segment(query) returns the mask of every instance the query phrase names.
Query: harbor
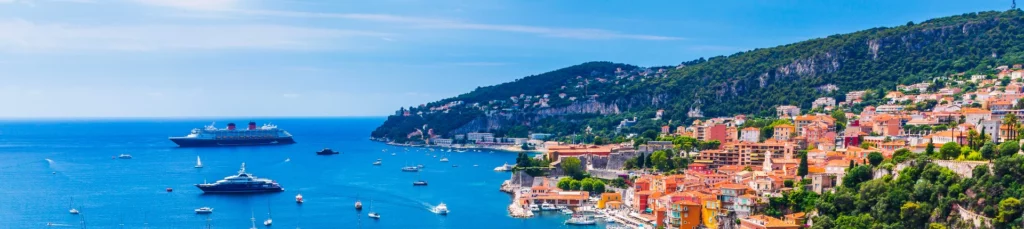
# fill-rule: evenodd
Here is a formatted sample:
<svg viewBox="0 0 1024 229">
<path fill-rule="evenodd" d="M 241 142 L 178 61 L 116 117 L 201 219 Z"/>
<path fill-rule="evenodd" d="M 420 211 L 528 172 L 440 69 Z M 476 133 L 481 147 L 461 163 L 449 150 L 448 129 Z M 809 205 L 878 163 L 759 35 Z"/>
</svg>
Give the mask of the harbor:
<svg viewBox="0 0 1024 229">
<path fill-rule="evenodd" d="M 0 176 L 6 184 L 0 187 L 0 195 L 19 197 L 0 199 L 0 211 L 20 214 L 0 214 L 0 220 L 12 228 L 35 228 L 53 225 L 75 228 L 83 221 L 91 228 L 115 228 L 121 223 L 127 228 L 204 228 L 208 224 L 215 228 L 247 228 L 252 224 L 263 224 L 272 209 L 274 227 L 330 228 L 334 227 L 373 228 L 468 228 L 486 224 L 490 228 L 569 228 L 563 224 L 568 217 L 556 213 L 522 220 L 509 216 L 507 207 L 512 198 L 508 194 L 494 191 L 511 173 L 492 171 L 497 166 L 515 161 L 516 154 L 498 151 L 445 153 L 450 162 L 439 162 L 441 153 L 423 148 L 397 147 L 367 140 L 364 134 L 379 123 L 380 119 L 281 119 L 274 122 L 295 135 L 296 144 L 273 146 L 216 148 L 178 148 L 166 138 L 198 125 L 208 124 L 210 120 L 138 120 L 116 121 L 20 121 L 3 123 L 5 134 L 0 136 L 5 157 L 0 163 Z M 280 183 L 284 191 L 258 194 L 204 194 L 194 185 L 216 181 L 237 172 L 244 161 L 247 172 Z M 424 168 L 416 173 L 400 172 L 407 160 L 409 164 L 423 164 Z M 371 200 L 373 210 L 381 215 L 381 220 L 372 220 L 367 215 Z M 445 216 L 433 211 L 442 202 L 451 211 Z M 81 214 L 69 214 L 69 197 L 74 197 L 74 206 Z M 339 153 L 331 155 L 316 155 L 327 146 Z M 418 176 L 429 182 L 429 186 L 412 186 Z M 202 207 L 212 208 L 211 214 L 196 214 L 195 210 Z M 368 206 L 357 212 L 352 206 L 357 200 Z M 121 154 L 130 154 L 133 159 L 110 159 Z M 303 195 L 304 204 L 295 203 L 297 194 Z M 383 162 L 381 166 L 371 165 L 379 157 Z"/>
</svg>

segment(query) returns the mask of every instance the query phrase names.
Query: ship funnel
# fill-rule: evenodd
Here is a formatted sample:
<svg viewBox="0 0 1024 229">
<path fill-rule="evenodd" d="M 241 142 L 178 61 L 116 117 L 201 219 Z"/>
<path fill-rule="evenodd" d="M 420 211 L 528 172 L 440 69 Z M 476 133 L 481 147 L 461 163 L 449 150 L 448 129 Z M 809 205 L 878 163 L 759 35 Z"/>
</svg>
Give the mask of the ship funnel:
<svg viewBox="0 0 1024 229">
<path fill-rule="evenodd" d="M 227 130 L 234 130 L 236 129 L 236 125 L 234 123 L 230 123 L 228 124 L 227 125 Z"/>
<path fill-rule="evenodd" d="M 255 130 L 256 128 L 256 123 L 251 121 L 248 124 L 248 130 Z"/>
</svg>

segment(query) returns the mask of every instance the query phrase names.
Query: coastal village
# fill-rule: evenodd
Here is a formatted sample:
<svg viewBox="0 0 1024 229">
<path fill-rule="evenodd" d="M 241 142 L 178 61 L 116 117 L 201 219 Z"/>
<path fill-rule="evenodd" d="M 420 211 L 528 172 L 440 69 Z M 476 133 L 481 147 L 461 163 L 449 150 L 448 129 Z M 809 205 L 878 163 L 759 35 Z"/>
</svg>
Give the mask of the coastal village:
<svg viewBox="0 0 1024 229">
<path fill-rule="evenodd" d="M 1022 132 L 1019 118 L 1024 110 L 1024 73 L 1021 64 L 994 68 L 995 74 L 946 76 L 910 85 L 901 85 L 889 91 L 850 91 L 842 98 L 824 97 L 815 99 L 810 107 L 787 105 L 775 107 L 775 117 L 752 118 L 745 115 L 704 118 L 698 107 L 687 112 L 695 120 L 685 125 L 666 125 L 661 127 L 656 139 L 644 142 L 629 141 L 616 144 L 585 144 L 550 141 L 552 134 L 531 133 L 528 138 L 500 138 L 491 133 L 469 133 L 445 140 L 432 133 L 416 132 L 409 134 L 429 136 L 428 144 L 443 147 L 484 147 L 516 151 L 530 150 L 537 153 L 529 158 L 517 158 L 517 165 L 505 165 L 514 173 L 500 188 L 514 196 L 508 210 L 513 217 L 536 217 L 545 211 L 562 211 L 568 214 L 587 214 L 593 219 L 613 222 L 620 228 L 806 228 L 813 225 L 814 211 L 796 211 L 771 207 L 774 201 L 794 195 L 820 195 L 842 185 L 854 166 L 872 164 L 875 169 L 868 175 L 874 178 L 890 175 L 906 165 L 906 158 L 925 153 L 939 154 L 937 163 L 968 177 L 975 166 L 987 163 L 988 154 L 997 144 L 1000 150 L 1018 150 L 1019 140 Z M 637 117 L 620 121 L 620 127 L 627 127 L 644 118 L 659 119 L 664 111 L 660 109 L 654 117 Z M 980 223 L 986 219 L 968 211 L 962 211 L 964 215 L 973 214 Z M 859 112 L 846 112 L 859 105 Z M 880 103 L 864 104 L 869 99 Z"/>
</svg>

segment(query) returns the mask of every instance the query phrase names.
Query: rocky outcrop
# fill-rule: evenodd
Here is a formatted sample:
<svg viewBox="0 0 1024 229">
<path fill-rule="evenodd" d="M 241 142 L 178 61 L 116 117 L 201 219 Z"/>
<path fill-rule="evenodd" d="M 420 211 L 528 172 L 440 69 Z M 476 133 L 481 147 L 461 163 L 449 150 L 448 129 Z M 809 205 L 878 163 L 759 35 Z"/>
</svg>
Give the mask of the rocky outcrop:
<svg viewBox="0 0 1024 229">
<path fill-rule="evenodd" d="M 541 109 L 535 112 L 536 117 L 540 118 L 554 116 L 559 116 L 573 114 L 603 114 L 601 115 L 618 114 L 621 112 L 616 104 L 607 104 L 593 100 L 586 101 L 581 101 L 575 102 L 567 106 Z"/>
</svg>

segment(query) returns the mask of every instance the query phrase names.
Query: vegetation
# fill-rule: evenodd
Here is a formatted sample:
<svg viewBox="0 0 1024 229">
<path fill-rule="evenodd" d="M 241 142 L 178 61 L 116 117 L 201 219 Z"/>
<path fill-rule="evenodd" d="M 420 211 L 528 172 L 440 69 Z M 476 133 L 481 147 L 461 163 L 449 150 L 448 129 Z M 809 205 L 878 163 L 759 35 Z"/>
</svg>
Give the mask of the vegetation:
<svg viewBox="0 0 1024 229">
<path fill-rule="evenodd" d="M 882 27 L 784 45 L 683 62 L 677 66 L 643 68 L 630 65 L 605 62 L 589 62 L 493 86 L 482 87 L 465 94 L 420 106 L 401 108 L 370 135 L 382 139 L 403 142 L 419 142 L 423 135 L 408 135 L 418 130 L 430 129 L 443 137 L 473 131 L 491 131 L 501 136 L 520 137 L 529 132 L 543 132 L 565 137 L 579 132 L 575 140 L 619 142 L 625 141 L 628 133 L 658 132 L 661 126 L 671 123 L 686 123 L 692 120 L 685 113 L 697 106 L 709 117 L 742 114 L 764 117 L 773 116 L 775 107 L 782 105 L 796 105 L 807 109 L 815 98 L 826 96 L 841 99 L 848 91 L 869 90 L 862 102 L 846 111 L 857 112 L 868 104 L 882 104 L 884 93 L 897 85 L 921 82 L 932 77 L 964 73 L 968 75 L 989 72 L 992 67 L 1003 64 L 1024 62 L 1024 43 L 1018 41 L 1024 34 L 1024 14 L 1019 10 L 971 13 L 893 27 Z M 540 111 L 585 103 L 617 107 L 618 113 L 562 113 L 551 115 L 540 115 Z M 537 96 L 549 94 L 546 107 L 519 100 L 523 96 Z M 487 118 L 502 124 L 496 129 L 486 129 L 481 125 L 466 125 Z M 620 119 L 640 117 L 635 125 L 618 129 Z M 454 102 L 462 103 L 443 112 L 434 112 L 429 109 Z M 657 109 L 665 109 L 662 119 L 651 119 Z M 914 106 L 914 110 L 934 106 L 926 103 Z M 839 90 L 823 89 L 825 85 L 833 85 Z M 653 141 L 653 136 L 636 136 Z"/>
<path fill-rule="evenodd" d="M 561 189 L 565 190 L 578 191 L 586 191 L 592 194 L 597 194 L 604 193 L 606 188 L 605 185 L 606 185 L 603 180 L 592 178 L 584 178 L 581 180 L 574 179 L 570 177 L 566 177 L 561 179 L 560 179 L 556 186 Z"/>
<path fill-rule="evenodd" d="M 563 157 L 560 162 L 561 167 L 567 176 L 571 177 L 574 179 L 583 179 L 585 176 L 585 172 L 583 167 L 579 158 L 573 157 Z"/>
</svg>

